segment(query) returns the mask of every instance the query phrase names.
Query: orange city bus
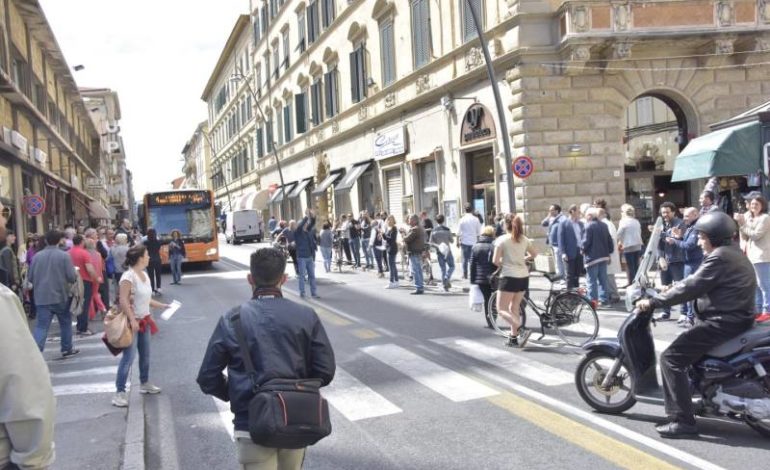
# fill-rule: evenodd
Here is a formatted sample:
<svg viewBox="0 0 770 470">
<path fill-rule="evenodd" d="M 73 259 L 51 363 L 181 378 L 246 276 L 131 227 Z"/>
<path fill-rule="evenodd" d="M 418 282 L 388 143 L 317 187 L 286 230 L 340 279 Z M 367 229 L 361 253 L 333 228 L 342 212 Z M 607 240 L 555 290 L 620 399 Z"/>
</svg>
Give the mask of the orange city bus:
<svg viewBox="0 0 770 470">
<path fill-rule="evenodd" d="M 146 234 L 147 229 L 154 228 L 163 245 L 161 249 L 161 257 L 164 264 L 168 264 L 167 245 L 171 238 L 171 232 L 176 229 L 180 231 L 186 250 L 186 261 L 192 263 L 211 263 L 219 260 L 218 233 L 213 194 L 211 190 L 167 190 L 148 193 L 144 195 L 143 205 L 139 208 L 139 218 L 142 231 Z"/>
</svg>

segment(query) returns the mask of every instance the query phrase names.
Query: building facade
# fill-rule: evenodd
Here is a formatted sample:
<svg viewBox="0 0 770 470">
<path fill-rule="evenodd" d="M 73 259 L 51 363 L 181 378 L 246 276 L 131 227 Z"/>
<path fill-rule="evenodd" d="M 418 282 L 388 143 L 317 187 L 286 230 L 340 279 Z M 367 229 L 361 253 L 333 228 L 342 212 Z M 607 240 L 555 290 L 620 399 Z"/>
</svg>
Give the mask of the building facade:
<svg viewBox="0 0 770 470">
<path fill-rule="evenodd" d="M 211 162 L 211 148 L 206 139 L 206 135 L 208 135 L 208 121 L 203 121 L 197 127 L 191 138 L 186 143 L 182 151 L 183 161 L 184 159 L 183 170 L 185 178 L 184 188 L 195 189 L 212 189 L 210 162 Z"/>
<path fill-rule="evenodd" d="M 67 224 L 89 224 L 94 212 L 96 200 L 86 193 L 85 180 L 98 176 L 94 169 L 99 167 L 99 135 L 95 129 L 66 61 L 38 1 L 0 0 L 0 125 L 2 129 L 0 145 L 0 196 L 5 206 L 11 208 L 11 228 L 21 233 L 40 232 Z"/>
<path fill-rule="evenodd" d="M 502 131 L 479 42 L 466 0 L 429 1 L 251 0 L 249 42 L 237 42 L 252 51 L 252 82 L 265 115 L 254 112 L 254 157 L 239 178 L 230 173 L 230 191 L 247 186 L 269 191 L 265 209 L 283 219 L 297 218 L 311 205 L 328 218 L 347 213 L 386 211 L 400 217 L 413 212 L 445 213 L 451 227 L 468 203 L 490 220 L 496 213 L 511 210 L 502 139 L 510 139 L 514 157 L 529 156 L 535 171 L 526 179 L 515 178 L 515 210 L 524 216 L 531 236 L 544 236 L 536 227 L 551 203 L 566 205 L 606 198 L 613 213 L 626 200 L 635 205 L 641 218 L 649 220 L 664 199 L 683 205 L 695 204 L 704 181 L 671 183 L 672 161 L 689 140 L 708 131 L 708 126 L 770 99 L 770 3 L 766 0 L 679 0 L 621 1 L 471 0 L 479 13 L 501 93 L 507 136 Z M 283 179 L 278 171 L 272 145 L 281 163 Z M 222 108 L 210 124 L 229 112 Z M 228 54 L 227 65 L 238 61 Z"/>
</svg>

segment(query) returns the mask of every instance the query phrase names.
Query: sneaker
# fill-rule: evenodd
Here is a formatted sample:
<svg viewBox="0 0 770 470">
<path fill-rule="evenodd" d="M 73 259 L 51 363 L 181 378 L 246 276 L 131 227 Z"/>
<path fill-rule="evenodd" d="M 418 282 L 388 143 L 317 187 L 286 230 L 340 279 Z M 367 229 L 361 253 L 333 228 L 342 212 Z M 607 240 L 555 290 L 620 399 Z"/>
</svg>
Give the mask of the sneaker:
<svg viewBox="0 0 770 470">
<path fill-rule="evenodd" d="M 94 334 L 93 332 L 89 330 L 86 330 L 82 332 L 77 332 L 77 336 L 82 337 L 92 336 Z"/>
<path fill-rule="evenodd" d="M 660 321 L 666 321 L 670 320 L 670 313 L 663 313 L 655 320 Z"/>
<path fill-rule="evenodd" d="M 157 394 L 161 392 L 161 388 L 149 383 L 145 383 L 140 386 L 140 393 L 145 394 Z"/>
<path fill-rule="evenodd" d="M 114 406 L 123 408 L 128 407 L 128 401 L 126 392 L 117 392 L 112 399 L 111 403 Z"/>
<path fill-rule="evenodd" d="M 681 322 L 677 322 L 678 327 L 687 329 L 687 328 L 694 326 L 694 322 L 692 319 L 686 318 L 685 319 L 685 320 Z"/>
<path fill-rule="evenodd" d="M 679 317 L 677 321 L 677 325 L 681 325 L 688 321 L 688 318 L 685 316 L 683 315 Z"/>
<path fill-rule="evenodd" d="M 424 294 L 424 290 L 422 290 L 418 289 L 410 293 L 412 295 L 420 295 Z"/>
<path fill-rule="evenodd" d="M 385 286 L 385 289 L 395 289 L 399 287 L 398 283 L 392 282 Z"/>
<path fill-rule="evenodd" d="M 513 336 L 508 336 L 508 338 L 505 344 L 508 347 L 518 347 L 518 341 L 517 337 Z"/>
<path fill-rule="evenodd" d="M 306 297 L 305 293 L 300 293 L 300 298 L 305 299 Z"/>
<path fill-rule="evenodd" d="M 62 358 L 68 358 L 78 354 L 80 352 L 79 349 L 69 349 L 71 350 L 62 353 Z"/>
<path fill-rule="evenodd" d="M 162 294 L 162 291 L 160 287 L 156 289 L 156 293 L 158 294 Z"/>
<path fill-rule="evenodd" d="M 314 299 L 321 299 L 321 297 L 320 296 L 316 294 L 313 294 L 310 296 Z"/>
<path fill-rule="evenodd" d="M 519 328 L 518 339 L 518 344 L 520 348 L 523 348 L 526 344 L 532 332 L 531 330 L 523 328 Z"/>
</svg>

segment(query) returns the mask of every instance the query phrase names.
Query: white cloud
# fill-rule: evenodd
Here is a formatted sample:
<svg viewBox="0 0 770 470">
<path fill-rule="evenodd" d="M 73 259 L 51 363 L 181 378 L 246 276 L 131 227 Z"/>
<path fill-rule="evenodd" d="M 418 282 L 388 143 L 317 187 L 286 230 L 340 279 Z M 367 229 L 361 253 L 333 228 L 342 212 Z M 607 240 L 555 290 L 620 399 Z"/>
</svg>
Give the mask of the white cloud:
<svg viewBox="0 0 770 470">
<path fill-rule="evenodd" d="M 181 150 L 199 122 L 207 118 L 205 105 L 199 98 L 239 14 L 247 14 L 249 5 L 247 0 L 41 0 L 41 5 L 70 66 L 84 64 L 85 70 L 73 73 L 79 86 L 110 88 L 118 92 L 122 111 L 121 129 L 126 149 L 127 163 L 134 175 L 134 188 L 138 198 L 146 191 L 167 188 L 170 181 L 181 174 Z"/>
</svg>

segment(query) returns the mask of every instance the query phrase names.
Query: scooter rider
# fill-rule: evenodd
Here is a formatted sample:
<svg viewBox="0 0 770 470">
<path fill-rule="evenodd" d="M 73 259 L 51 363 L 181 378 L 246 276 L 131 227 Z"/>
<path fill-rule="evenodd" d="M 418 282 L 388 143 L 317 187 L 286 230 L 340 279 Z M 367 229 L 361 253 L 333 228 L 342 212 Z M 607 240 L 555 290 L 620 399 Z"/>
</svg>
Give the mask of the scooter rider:
<svg viewBox="0 0 770 470">
<path fill-rule="evenodd" d="M 655 427 L 662 437 L 673 438 L 698 436 L 688 376 L 688 368 L 714 347 L 748 330 L 754 324 L 754 294 L 756 290 L 756 276 L 751 263 L 732 241 L 736 231 L 736 224 L 726 213 L 715 211 L 700 216 L 694 228 L 698 233 L 698 243 L 706 255 L 697 271 L 669 289 L 649 299 L 639 300 L 635 305 L 642 311 L 679 304 L 693 299 L 698 320 L 695 326 L 678 336 L 660 357 L 665 407 L 669 422 Z"/>
</svg>

